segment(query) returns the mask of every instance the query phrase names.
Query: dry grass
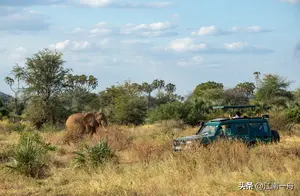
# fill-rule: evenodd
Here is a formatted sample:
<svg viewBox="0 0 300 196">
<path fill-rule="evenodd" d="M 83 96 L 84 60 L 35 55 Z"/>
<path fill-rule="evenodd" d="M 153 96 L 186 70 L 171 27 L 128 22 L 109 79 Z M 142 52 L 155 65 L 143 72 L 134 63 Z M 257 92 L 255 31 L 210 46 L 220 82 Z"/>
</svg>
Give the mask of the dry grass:
<svg viewBox="0 0 300 196">
<path fill-rule="evenodd" d="M 198 128 L 182 127 L 183 130 L 174 125 L 157 124 L 153 125 L 136 127 L 114 126 L 108 128 L 107 132 L 101 131 L 91 139 L 87 139 L 78 143 L 73 143 L 69 145 L 62 143 L 64 132 L 42 133 L 43 138 L 57 147 L 56 151 L 52 152 L 50 166 L 52 175 L 46 179 L 40 180 L 31 179 L 17 174 L 10 173 L 5 167 L 7 160 L 0 163 L 0 195 L 300 195 L 300 137 L 281 134 L 281 140 L 280 144 L 260 145 L 254 148 L 248 148 L 240 143 L 220 142 L 207 147 L 195 148 L 185 152 L 175 153 L 171 151 L 171 140 L 175 137 L 194 134 Z M 83 143 L 93 144 L 104 136 L 108 137 L 109 143 L 120 159 L 119 164 L 109 164 L 91 174 L 81 170 L 74 170 L 70 164 L 74 156 L 72 153 Z M 292 183 L 296 186 L 294 191 L 281 189 L 277 191 L 239 190 L 239 182 L 276 182 L 282 184 Z M 0 139 L 0 151 L 7 148 L 18 141 L 18 133 L 8 133 L 1 130 Z"/>
</svg>

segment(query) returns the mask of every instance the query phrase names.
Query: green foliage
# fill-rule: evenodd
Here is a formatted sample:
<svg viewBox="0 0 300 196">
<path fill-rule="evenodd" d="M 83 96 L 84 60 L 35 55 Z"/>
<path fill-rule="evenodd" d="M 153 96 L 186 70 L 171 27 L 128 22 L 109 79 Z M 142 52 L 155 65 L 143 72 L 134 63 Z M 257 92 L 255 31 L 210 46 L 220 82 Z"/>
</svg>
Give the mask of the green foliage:
<svg viewBox="0 0 300 196">
<path fill-rule="evenodd" d="M 286 109 L 285 112 L 288 118 L 289 119 L 293 122 L 298 123 L 300 123 L 300 107 L 299 105 L 295 105 L 294 107 Z"/>
<path fill-rule="evenodd" d="M 107 137 L 104 137 L 106 138 L 100 140 L 97 144 L 91 147 L 85 145 L 80 149 L 73 153 L 77 156 L 74 158 L 73 165 L 74 163 L 74 168 L 91 168 L 93 169 L 98 167 L 115 158 L 117 158 L 115 154 L 109 146 L 108 143 Z"/>
<path fill-rule="evenodd" d="M 43 123 L 47 122 L 48 119 L 49 121 L 49 112 L 53 109 L 49 107 L 51 106 L 46 103 L 41 97 L 32 97 L 25 110 L 25 114 L 27 119 L 39 129 L 43 124 Z"/>
<path fill-rule="evenodd" d="M 291 82 L 286 80 L 278 75 L 266 74 L 262 80 L 260 81 L 260 85 L 255 96 L 256 96 L 256 100 L 264 102 L 268 104 L 268 105 L 285 106 L 285 105 L 287 101 L 292 99 L 293 97 L 292 93 L 291 92 L 287 90 Z"/>
<path fill-rule="evenodd" d="M 104 108 L 106 114 L 108 118 L 111 122 L 121 124 L 133 124 L 137 125 L 143 123 L 146 117 L 147 109 L 147 102 L 145 98 L 141 96 L 140 86 L 135 83 L 125 82 L 125 84 L 111 87 L 106 89 L 105 91 L 100 92 L 100 99 L 101 107 Z"/>
<path fill-rule="evenodd" d="M 206 101 L 208 101 L 220 103 L 222 102 L 223 94 L 224 94 L 223 85 L 222 83 L 218 83 L 213 81 L 207 81 L 209 82 L 202 83 L 196 86 L 195 91 L 194 89 L 193 96 L 196 98 L 200 98 Z"/>
<path fill-rule="evenodd" d="M 241 92 L 245 94 L 248 98 L 252 95 L 253 95 L 255 88 L 256 88 L 254 83 L 250 82 L 245 82 L 237 84 L 235 88 L 239 90 Z"/>
<path fill-rule="evenodd" d="M 153 110 L 149 112 L 148 118 L 148 122 L 152 123 L 157 121 L 168 120 L 172 120 L 170 119 L 176 120 L 180 120 L 182 116 L 182 112 L 183 104 L 180 102 L 173 102 L 165 104 L 159 106 Z"/>
<path fill-rule="evenodd" d="M 90 111 L 96 108 L 99 109 L 100 105 L 99 106 L 99 101 L 97 95 L 90 92 L 93 90 L 98 86 L 98 79 L 91 75 L 90 76 L 82 75 L 76 75 L 68 74 L 65 78 L 66 82 L 65 86 L 66 84 L 67 89 L 64 94 L 63 97 L 66 103 L 66 105 L 70 111 L 75 112 Z"/>
<path fill-rule="evenodd" d="M 47 159 L 48 151 L 56 150 L 54 149 L 56 148 L 45 142 L 42 137 L 37 133 L 26 132 L 21 134 L 18 144 L 14 147 L 13 154 L 13 165 L 8 165 L 9 168 L 15 171 L 30 177 L 39 178 L 46 177 L 48 172 Z"/>
<path fill-rule="evenodd" d="M 140 97 L 122 96 L 118 98 L 117 98 L 115 102 L 114 112 L 114 116 L 113 120 L 117 123 L 122 124 L 127 124 L 125 125 L 131 124 L 138 125 L 143 123 L 146 117 L 147 113 L 147 104 L 146 100 Z"/>
<path fill-rule="evenodd" d="M 65 83 L 65 78 L 66 74 L 68 74 L 70 70 L 63 67 L 64 62 L 62 59 L 62 53 L 55 51 L 44 49 L 35 54 L 30 58 L 26 58 L 26 62 L 24 68 L 18 65 L 13 68 L 12 72 L 15 77 L 18 81 L 22 81 L 26 86 L 23 92 L 25 93 L 26 97 L 30 97 L 29 102 L 29 110 L 27 107 L 27 115 L 31 121 L 35 124 L 38 129 L 41 125 L 49 120 L 50 122 L 55 120 L 56 103 L 58 102 L 58 98 L 59 96 L 66 86 Z M 10 84 L 14 81 L 11 80 L 7 82 Z"/>
</svg>

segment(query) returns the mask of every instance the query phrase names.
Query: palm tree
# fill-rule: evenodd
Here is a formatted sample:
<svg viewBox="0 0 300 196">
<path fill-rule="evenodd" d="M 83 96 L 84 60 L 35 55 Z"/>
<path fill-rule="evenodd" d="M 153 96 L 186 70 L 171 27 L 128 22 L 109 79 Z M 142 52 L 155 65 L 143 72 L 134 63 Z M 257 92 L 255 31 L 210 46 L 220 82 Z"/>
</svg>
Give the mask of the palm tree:
<svg viewBox="0 0 300 196">
<path fill-rule="evenodd" d="M 176 90 L 176 85 L 172 84 L 173 83 L 168 83 L 165 87 L 165 91 L 169 94 L 171 94 L 175 92 Z"/>
<path fill-rule="evenodd" d="M 153 91 L 154 90 L 153 85 L 151 85 L 148 83 L 147 82 L 143 82 L 141 86 L 142 91 L 146 93 L 147 94 L 148 102 L 148 108 L 150 108 L 151 104 L 151 94 Z"/>
<path fill-rule="evenodd" d="M 165 81 L 163 80 L 159 80 L 158 83 L 158 91 L 160 92 L 165 86 Z"/>
</svg>

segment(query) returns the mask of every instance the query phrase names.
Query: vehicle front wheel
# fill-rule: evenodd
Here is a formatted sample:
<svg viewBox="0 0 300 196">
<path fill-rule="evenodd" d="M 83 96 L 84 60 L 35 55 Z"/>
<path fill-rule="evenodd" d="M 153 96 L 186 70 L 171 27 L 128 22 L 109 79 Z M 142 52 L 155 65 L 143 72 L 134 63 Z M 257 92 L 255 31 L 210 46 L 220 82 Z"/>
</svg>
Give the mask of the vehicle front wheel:
<svg viewBox="0 0 300 196">
<path fill-rule="evenodd" d="M 272 141 L 273 143 L 277 143 L 280 142 L 280 136 L 277 130 L 272 130 Z"/>
</svg>

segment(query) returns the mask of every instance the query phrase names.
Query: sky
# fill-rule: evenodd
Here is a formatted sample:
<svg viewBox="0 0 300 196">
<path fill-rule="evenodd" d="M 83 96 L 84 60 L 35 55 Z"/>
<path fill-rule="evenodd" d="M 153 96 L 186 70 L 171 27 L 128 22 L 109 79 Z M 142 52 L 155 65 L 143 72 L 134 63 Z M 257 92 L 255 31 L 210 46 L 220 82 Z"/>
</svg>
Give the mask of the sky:
<svg viewBox="0 0 300 196">
<path fill-rule="evenodd" d="M 277 74 L 293 82 L 290 89 L 300 88 L 300 0 L 187 0 L 183 1 L 175 0 L 164 1 L 154 0 L 38 0 L 0 0 L 0 91 L 11 94 L 9 86 L 4 83 L 4 77 L 9 76 L 14 65 L 24 66 L 27 57 L 31 57 L 40 50 L 48 48 L 62 52 L 66 68 L 72 68 L 74 74 L 80 74 L 93 75 L 98 78 L 99 85 L 96 91 L 100 91 L 129 79 L 134 82 L 151 82 L 155 79 L 163 79 L 167 83 L 171 82 L 176 85 L 178 94 L 185 95 L 193 91 L 197 84 L 208 81 L 222 82 L 226 88 L 234 87 L 237 83 L 249 81 L 256 82 L 253 73 L 258 71 L 262 74 Z"/>
</svg>

